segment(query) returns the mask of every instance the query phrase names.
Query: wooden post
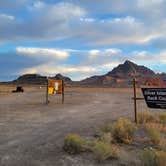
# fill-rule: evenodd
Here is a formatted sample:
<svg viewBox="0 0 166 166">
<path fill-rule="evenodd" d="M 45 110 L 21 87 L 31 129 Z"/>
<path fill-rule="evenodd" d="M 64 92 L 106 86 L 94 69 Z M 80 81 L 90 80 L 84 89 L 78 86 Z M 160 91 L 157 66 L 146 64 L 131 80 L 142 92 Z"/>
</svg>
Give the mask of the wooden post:
<svg viewBox="0 0 166 166">
<path fill-rule="evenodd" d="M 134 109 L 135 119 L 135 123 L 138 124 L 138 120 L 137 109 L 137 96 L 136 92 L 137 94 L 136 89 L 136 80 L 134 77 L 133 82 L 133 88 L 134 92 L 133 90 L 134 94 Z"/>
<path fill-rule="evenodd" d="M 46 85 L 46 103 L 48 106 L 49 101 L 48 98 L 48 80 L 47 78 Z"/>
<path fill-rule="evenodd" d="M 64 80 L 62 80 L 62 104 L 64 104 Z"/>
</svg>

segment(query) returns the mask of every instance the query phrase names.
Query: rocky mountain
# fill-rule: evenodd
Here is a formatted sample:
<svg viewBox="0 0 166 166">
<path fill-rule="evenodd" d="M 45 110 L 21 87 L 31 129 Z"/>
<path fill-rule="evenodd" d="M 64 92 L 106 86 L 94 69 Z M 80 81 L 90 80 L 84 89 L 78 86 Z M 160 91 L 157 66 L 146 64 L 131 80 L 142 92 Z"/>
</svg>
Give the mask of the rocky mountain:
<svg viewBox="0 0 166 166">
<path fill-rule="evenodd" d="M 84 80 L 81 81 L 81 85 L 92 86 L 90 85 L 97 86 L 103 86 L 120 87 L 127 87 L 131 86 L 131 81 L 133 78 L 148 77 L 152 77 L 156 76 L 155 72 L 148 68 L 144 66 L 140 66 L 128 60 L 121 64 L 116 67 L 111 71 L 104 75 L 100 76 L 93 76 Z"/>
<path fill-rule="evenodd" d="M 52 79 L 63 80 L 65 81 L 63 82 L 68 82 L 68 83 L 73 81 L 68 77 L 64 76 L 59 73 L 60 74 L 55 75 L 55 77 L 51 77 Z"/>
<path fill-rule="evenodd" d="M 65 84 L 65 85 L 72 86 L 93 86 L 112 87 L 128 87 L 132 85 L 132 80 L 133 78 L 150 77 L 155 77 L 166 78 L 166 74 L 165 73 L 157 74 L 155 72 L 148 68 L 147 67 L 138 65 L 128 60 L 121 64 L 116 67 L 111 71 L 103 75 L 99 76 L 93 76 L 85 79 L 81 81 L 73 81 L 68 77 L 58 74 L 53 77 L 48 77 L 52 79 L 57 79 L 64 80 Z M 37 74 L 25 74 L 27 75 L 20 76 L 18 79 L 13 81 L 12 83 L 17 84 L 45 84 L 46 82 L 46 76 L 42 76 Z"/>
<path fill-rule="evenodd" d="M 144 66 L 140 66 L 128 60 L 124 62 L 124 64 L 117 65 L 119 66 L 117 67 L 116 67 L 110 72 L 105 75 L 110 76 L 122 78 L 140 77 L 145 76 L 143 77 L 148 77 L 155 76 L 154 70 L 153 72 L 151 69 L 150 69 Z"/>
</svg>

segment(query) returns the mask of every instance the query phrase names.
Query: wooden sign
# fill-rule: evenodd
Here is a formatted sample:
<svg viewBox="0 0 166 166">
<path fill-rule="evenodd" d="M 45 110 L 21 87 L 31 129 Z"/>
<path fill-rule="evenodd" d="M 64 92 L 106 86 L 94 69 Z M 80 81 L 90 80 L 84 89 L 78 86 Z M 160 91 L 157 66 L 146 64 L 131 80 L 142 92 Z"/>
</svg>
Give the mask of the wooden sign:
<svg viewBox="0 0 166 166">
<path fill-rule="evenodd" d="M 49 102 L 48 97 L 50 96 L 48 95 L 57 94 L 61 94 L 62 96 L 62 103 L 64 103 L 64 84 L 63 80 L 57 80 L 51 79 L 47 79 L 47 83 L 46 98 L 46 104 L 50 103 Z"/>
<path fill-rule="evenodd" d="M 48 79 L 48 94 L 62 94 L 63 88 L 62 89 L 63 85 L 63 81 L 62 80 L 58 80 Z"/>
<path fill-rule="evenodd" d="M 142 88 L 142 90 L 146 103 L 149 108 L 164 109 L 166 109 L 166 88 Z"/>
</svg>

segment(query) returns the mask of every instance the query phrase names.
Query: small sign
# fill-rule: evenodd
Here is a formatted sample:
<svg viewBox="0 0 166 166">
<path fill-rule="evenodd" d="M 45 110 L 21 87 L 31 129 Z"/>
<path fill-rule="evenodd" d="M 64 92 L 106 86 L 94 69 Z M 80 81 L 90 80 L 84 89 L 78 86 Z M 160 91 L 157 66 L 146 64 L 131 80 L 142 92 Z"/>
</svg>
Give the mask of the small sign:
<svg viewBox="0 0 166 166">
<path fill-rule="evenodd" d="M 48 87 L 48 92 L 49 96 L 50 94 L 54 94 L 54 88 L 52 87 Z"/>
<path fill-rule="evenodd" d="M 61 88 L 63 88 L 63 84 L 62 80 L 58 80 L 48 79 L 48 94 L 62 94 L 63 89 Z"/>
<path fill-rule="evenodd" d="M 166 109 L 166 88 L 142 88 L 142 90 L 146 103 L 149 108 L 164 109 Z"/>
</svg>

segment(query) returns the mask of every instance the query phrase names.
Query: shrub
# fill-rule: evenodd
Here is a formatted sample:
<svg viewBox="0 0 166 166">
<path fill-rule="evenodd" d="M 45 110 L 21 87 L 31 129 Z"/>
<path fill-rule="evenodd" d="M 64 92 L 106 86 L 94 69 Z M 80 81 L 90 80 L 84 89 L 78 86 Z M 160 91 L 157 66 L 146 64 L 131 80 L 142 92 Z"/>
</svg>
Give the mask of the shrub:
<svg viewBox="0 0 166 166">
<path fill-rule="evenodd" d="M 162 151 L 156 151 L 155 156 L 156 154 L 156 160 L 157 166 L 162 166 L 166 165 L 166 152 Z"/>
<path fill-rule="evenodd" d="M 156 129 L 155 128 L 147 127 L 146 130 L 149 137 L 152 143 L 156 145 L 159 145 L 161 142 L 162 141 L 160 132 Z"/>
<path fill-rule="evenodd" d="M 166 152 L 162 151 L 156 151 L 156 161 L 158 166 L 162 166 L 166 165 Z"/>
<path fill-rule="evenodd" d="M 166 124 L 166 112 L 163 112 L 159 114 L 159 118 L 161 123 Z"/>
<path fill-rule="evenodd" d="M 65 151 L 71 154 L 75 154 L 85 151 L 86 140 L 80 136 L 75 134 L 71 134 L 67 135 L 67 136 L 64 141 L 64 147 L 63 147 Z"/>
<path fill-rule="evenodd" d="M 118 151 L 117 147 L 114 146 L 106 142 L 100 141 L 96 141 L 96 142 L 93 148 L 93 152 L 95 156 L 96 160 L 100 162 L 110 158 L 118 158 Z"/>
<path fill-rule="evenodd" d="M 150 149 L 152 150 L 146 148 L 146 149 L 143 150 L 140 156 L 141 161 L 142 161 L 144 166 L 162 166 L 166 165 L 166 152 L 164 151 L 158 151 L 154 149 Z"/>
<path fill-rule="evenodd" d="M 136 128 L 135 124 L 132 123 L 129 119 L 121 118 L 116 122 L 115 123 L 113 129 L 113 133 L 112 133 L 114 138 L 119 142 L 126 143 L 130 143 L 132 141 L 134 134 L 136 130 Z"/>
<path fill-rule="evenodd" d="M 155 151 L 153 150 L 147 149 L 147 148 L 143 150 L 140 155 L 140 158 L 143 164 L 143 166 L 158 166 L 156 164 Z"/>
<path fill-rule="evenodd" d="M 156 117 L 152 115 L 149 111 L 144 111 L 138 114 L 139 123 L 141 124 L 144 124 L 150 122 L 155 122 L 157 120 Z"/>
</svg>

